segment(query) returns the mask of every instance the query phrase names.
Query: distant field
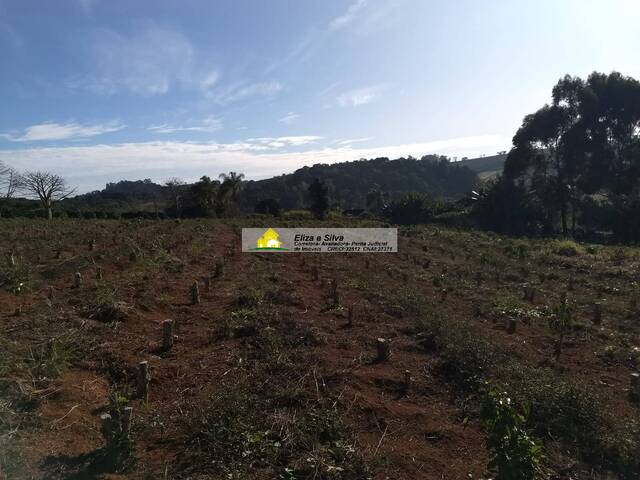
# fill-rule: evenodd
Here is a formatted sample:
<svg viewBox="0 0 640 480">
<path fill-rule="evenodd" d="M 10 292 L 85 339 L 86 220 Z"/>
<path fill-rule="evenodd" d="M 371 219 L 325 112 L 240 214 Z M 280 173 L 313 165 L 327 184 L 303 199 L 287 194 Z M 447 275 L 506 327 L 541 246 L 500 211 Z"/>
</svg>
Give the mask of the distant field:
<svg viewBox="0 0 640 480">
<path fill-rule="evenodd" d="M 516 240 L 480 232 L 462 232 L 431 227 L 400 228 L 399 254 L 318 254 L 240 253 L 240 227 L 275 226 L 247 221 L 79 221 L 1 220 L 0 245 L 0 478 L 98 478 L 117 470 L 121 474 L 107 478 L 189 479 L 441 479 L 482 478 L 488 458 L 479 419 L 480 391 L 485 382 L 507 392 L 516 406 L 531 406 L 527 428 L 544 443 L 545 466 L 559 478 L 595 479 L 610 471 L 622 478 L 635 478 L 639 468 L 640 426 L 639 406 L 629 397 L 630 374 L 640 368 L 640 249 L 585 245 L 549 240 Z M 99 415 L 119 416 L 125 406 L 133 407 L 131 443 L 121 444 L 120 458 L 106 452 Z M 565 293 L 576 313 L 561 329 L 556 315 Z M 138 370 L 140 361 L 149 362 L 148 403 L 141 396 Z M 390 358 L 377 360 L 376 339 L 390 340 Z M 163 321 L 173 319 L 173 345 L 163 347 Z M 376 223 L 354 221 L 330 223 L 366 227 Z M 523 300 L 523 290 L 534 293 L 532 300 Z"/>
<path fill-rule="evenodd" d="M 457 163 L 468 167 L 477 173 L 482 180 L 499 174 L 502 172 L 506 158 L 506 154 L 499 155 L 496 155 L 465 160 L 462 160 Z"/>
</svg>

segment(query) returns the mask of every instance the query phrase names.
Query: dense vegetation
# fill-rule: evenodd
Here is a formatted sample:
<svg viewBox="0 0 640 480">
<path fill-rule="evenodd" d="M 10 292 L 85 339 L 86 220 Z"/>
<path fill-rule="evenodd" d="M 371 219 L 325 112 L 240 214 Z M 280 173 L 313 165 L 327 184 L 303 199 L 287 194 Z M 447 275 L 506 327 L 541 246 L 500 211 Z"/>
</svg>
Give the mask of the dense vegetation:
<svg viewBox="0 0 640 480">
<path fill-rule="evenodd" d="M 566 76 L 557 83 L 552 92 L 552 103 L 525 117 L 522 125 L 513 138 L 513 147 L 508 155 L 502 177 L 481 194 L 483 200 L 477 210 L 483 226 L 507 233 L 526 234 L 552 234 L 557 232 L 579 236 L 601 231 L 612 232 L 616 240 L 640 242 L 640 82 L 615 72 L 608 75 L 594 72 L 585 81 L 577 77 Z"/>
<path fill-rule="evenodd" d="M 312 209 L 315 203 L 312 185 L 316 181 L 321 182 L 326 202 L 322 209 L 334 208 L 370 212 L 380 214 L 388 203 L 412 192 L 428 194 L 430 198 L 451 199 L 461 198 L 478 184 L 476 172 L 466 166 L 451 162 L 445 156 L 426 156 L 421 159 L 407 158 L 392 160 L 381 158 L 328 165 L 322 164 L 302 168 L 290 174 L 259 181 L 245 181 L 243 174 L 232 172 L 220 175 L 220 180 L 212 180 L 208 175 L 191 185 L 177 178 L 168 179 L 162 186 L 148 180 L 111 182 L 102 190 L 63 199 L 58 202 L 56 214 L 71 217 L 100 218 L 139 217 L 155 218 L 176 217 L 226 217 L 244 213 L 278 213 L 282 210 Z M 0 204 L 0 215 L 5 216 L 41 216 L 43 208 L 40 203 L 4 198 Z"/>
<path fill-rule="evenodd" d="M 327 165 L 321 164 L 302 168 L 291 174 L 264 180 L 247 182 L 241 201 L 247 210 L 264 198 L 275 198 L 284 209 L 302 209 L 308 206 L 307 189 L 316 177 L 327 185 L 330 202 L 349 209 L 365 209 L 367 205 L 367 195 L 374 186 L 379 186 L 391 200 L 409 192 L 424 192 L 434 197 L 451 198 L 459 198 L 475 187 L 477 179 L 476 173 L 470 169 L 449 161 L 446 157 L 436 156 L 425 156 L 419 160 L 412 158 L 402 158 L 395 160 L 380 158 Z"/>
</svg>

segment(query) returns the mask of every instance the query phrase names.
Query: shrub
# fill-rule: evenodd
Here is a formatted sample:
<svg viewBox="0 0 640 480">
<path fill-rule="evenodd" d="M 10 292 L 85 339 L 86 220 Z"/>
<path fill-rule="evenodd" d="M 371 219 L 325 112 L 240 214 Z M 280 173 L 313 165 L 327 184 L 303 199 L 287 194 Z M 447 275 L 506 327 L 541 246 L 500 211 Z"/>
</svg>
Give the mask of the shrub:
<svg viewBox="0 0 640 480">
<path fill-rule="evenodd" d="M 569 240 L 560 241 L 555 244 L 554 248 L 554 252 L 558 255 L 570 257 L 571 256 L 575 256 L 582 253 L 582 249 L 576 242 Z"/>
<path fill-rule="evenodd" d="M 436 211 L 436 203 L 429 197 L 420 193 L 408 193 L 397 200 L 392 202 L 385 210 L 385 215 L 389 218 L 392 223 L 399 224 L 418 224 L 430 221 L 433 217 Z"/>
<path fill-rule="evenodd" d="M 519 411 L 512 405 L 511 400 L 505 392 L 499 392 L 486 388 L 483 392 L 481 411 L 481 420 L 487 434 L 486 444 L 490 454 L 489 469 L 495 472 L 497 480 L 532 480 L 536 478 L 540 469 L 540 461 L 542 457 L 542 446 L 525 431 L 524 426 L 527 420 L 528 410 Z"/>
</svg>

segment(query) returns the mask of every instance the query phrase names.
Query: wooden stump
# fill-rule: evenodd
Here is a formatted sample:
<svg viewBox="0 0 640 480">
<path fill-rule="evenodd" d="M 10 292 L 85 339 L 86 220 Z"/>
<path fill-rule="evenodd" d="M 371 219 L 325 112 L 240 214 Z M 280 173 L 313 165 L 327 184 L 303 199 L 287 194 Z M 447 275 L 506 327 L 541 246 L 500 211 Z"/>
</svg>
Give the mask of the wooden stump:
<svg viewBox="0 0 640 480">
<path fill-rule="evenodd" d="M 74 288 L 80 288 L 82 285 L 82 276 L 80 272 L 76 272 L 74 276 Z"/>
<path fill-rule="evenodd" d="M 600 325 L 602 320 L 602 304 L 599 302 L 595 302 L 593 307 L 593 323 L 596 325 Z"/>
<path fill-rule="evenodd" d="M 516 329 L 516 320 L 511 318 L 509 319 L 507 319 L 507 325 L 506 327 L 507 333 L 511 334 L 515 333 Z"/>
<path fill-rule="evenodd" d="M 224 260 L 221 258 L 217 258 L 215 264 L 215 277 L 218 278 L 222 278 L 224 275 Z"/>
<path fill-rule="evenodd" d="M 173 347 L 174 339 L 174 324 L 173 320 L 168 319 L 163 321 L 162 325 L 163 329 L 162 340 L 162 349 L 165 351 L 169 351 Z"/>
<path fill-rule="evenodd" d="M 382 338 L 378 338 L 376 341 L 377 353 L 377 360 L 381 362 L 389 360 L 390 354 L 390 340 Z"/>
<path fill-rule="evenodd" d="M 190 290 L 191 302 L 192 305 L 196 305 L 200 303 L 200 296 L 199 285 L 197 281 L 195 281 Z"/>
<path fill-rule="evenodd" d="M 412 386 L 413 380 L 411 376 L 411 372 L 409 370 L 405 370 L 404 373 L 404 382 L 403 386 L 404 394 L 407 395 L 410 393 Z"/>
<path fill-rule="evenodd" d="M 339 296 L 337 279 L 335 278 L 331 280 L 330 287 L 330 295 L 333 305 L 339 305 Z"/>
<path fill-rule="evenodd" d="M 114 437 L 115 439 L 115 432 L 114 423 L 111 415 L 107 413 L 100 414 L 101 427 L 100 428 L 101 433 L 105 440 L 107 447 L 111 447 Z"/>
<path fill-rule="evenodd" d="M 630 398 L 634 401 L 640 401 L 640 373 L 635 372 L 630 374 L 630 392 L 629 390 Z"/>
<path fill-rule="evenodd" d="M 151 378 L 149 371 L 149 366 L 147 361 L 141 361 L 138 366 L 138 393 L 145 403 L 147 403 L 149 398 L 149 385 Z"/>
<path fill-rule="evenodd" d="M 130 438 L 133 411 L 133 407 L 124 407 L 123 410 L 121 430 L 124 437 L 126 438 Z"/>
</svg>

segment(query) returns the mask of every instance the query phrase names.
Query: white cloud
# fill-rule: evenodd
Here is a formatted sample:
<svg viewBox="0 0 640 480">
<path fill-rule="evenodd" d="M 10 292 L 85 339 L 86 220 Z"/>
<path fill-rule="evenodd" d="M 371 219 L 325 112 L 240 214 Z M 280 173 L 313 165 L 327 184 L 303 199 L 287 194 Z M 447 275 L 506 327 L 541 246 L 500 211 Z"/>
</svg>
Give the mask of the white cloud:
<svg viewBox="0 0 640 480">
<path fill-rule="evenodd" d="M 285 125 L 289 125 L 296 121 L 300 116 L 300 115 L 294 112 L 289 112 L 283 117 L 279 119 L 279 122 L 285 124 Z"/>
<path fill-rule="evenodd" d="M 11 164 L 20 169 L 40 169 L 51 170 L 68 177 L 69 181 L 84 191 L 100 187 L 107 181 L 116 181 L 122 179 L 150 178 L 158 180 L 174 175 L 189 179 L 196 179 L 205 174 L 213 175 L 225 171 L 241 171 L 251 178 L 261 178 L 290 172 L 303 166 L 319 163 L 331 163 L 384 156 L 394 158 L 412 155 L 416 157 L 434 153 L 460 157 L 465 156 L 472 157 L 507 149 L 511 139 L 504 135 L 482 135 L 419 143 L 360 148 L 345 146 L 334 148 L 311 144 L 321 138 L 311 136 L 250 139 L 242 143 L 219 144 L 215 143 L 163 142 L 130 143 L 106 145 L 36 148 L 13 150 L 0 150 L 0 160 Z M 287 144 L 283 148 L 295 146 L 313 146 L 308 150 L 284 151 L 268 146 L 273 142 Z"/>
<path fill-rule="evenodd" d="M 344 14 L 332 20 L 329 26 L 329 30 L 338 30 L 343 28 L 350 24 L 354 20 L 357 15 L 367 4 L 369 0 L 356 0 L 356 2 L 350 5 L 350 6 Z"/>
<path fill-rule="evenodd" d="M 160 133 L 169 134 L 179 132 L 206 132 L 211 133 L 222 129 L 222 122 L 218 117 L 210 116 L 203 120 L 203 121 L 200 125 L 186 126 L 178 126 L 165 124 L 150 126 L 148 130 Z"/>
<path fill-rule="evenodd" d="M 22 134 L 11 133 L 0 134 L 0 136 L 14 142 L 26 142 L 52 140 L 59 140 L 78 139 L 91 137 L 117 131 L 123 129 L 124 125 L 114 122 L 104 124 L 86 125 L 75 123 L 69 123 L 63 124 L 49 122 L 27 127 Z"/>
<path fill-rule="evenodd" d="M 385 85 L 375 85 L 348 91 L 341 94 L 337 97 L 337 104 L 342 107 L 353 106 L 361 106 L 370 103 L 379 97 L 385 89 Z"/>
</svg>

